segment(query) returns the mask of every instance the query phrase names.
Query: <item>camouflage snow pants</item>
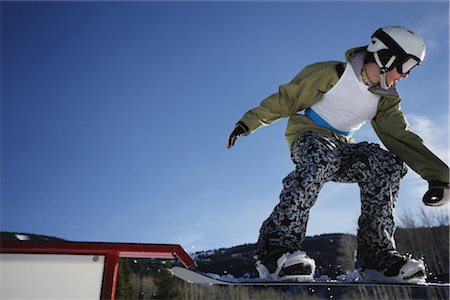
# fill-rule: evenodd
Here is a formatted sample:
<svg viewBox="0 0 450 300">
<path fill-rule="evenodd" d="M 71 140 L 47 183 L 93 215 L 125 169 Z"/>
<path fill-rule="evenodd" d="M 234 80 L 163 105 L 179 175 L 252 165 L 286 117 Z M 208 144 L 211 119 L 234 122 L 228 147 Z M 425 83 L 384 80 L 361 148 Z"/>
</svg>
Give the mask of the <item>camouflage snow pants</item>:
<svg viewBox="0 0 450 300">
<path fill-rule="evenodd" d="M 381 270 L 390 266 L 398 261 L 402 257 L 396 250 L 394 238 L 395 225 L 394 220 L 394 209 L 399 190 L 400 179 L 406 174 L 407 169 L 401 160 L 391 153 L 380 148 L 378 144 L 367 143 L 367 142 L 352 144 L 340 141 L 334 137 L 314 132 L 308 132 L 298 137 L 291 150 L 291 157 L 297 168 L 283 180 L 283 189 L 280 196 L 280 201 L 268 219 L 264 222 L 260 231 L 257 254 L 260 260 L 271 247 L 284 247 L 291 251 L 299 250 L 304 239 L 310 209 L 314 204 L 321 188 L 328 181 L 347 183 L 359 183 L 361 199 L 361 214 L 358 221 L 358 259 L 363 267 Z"/>
</svg>

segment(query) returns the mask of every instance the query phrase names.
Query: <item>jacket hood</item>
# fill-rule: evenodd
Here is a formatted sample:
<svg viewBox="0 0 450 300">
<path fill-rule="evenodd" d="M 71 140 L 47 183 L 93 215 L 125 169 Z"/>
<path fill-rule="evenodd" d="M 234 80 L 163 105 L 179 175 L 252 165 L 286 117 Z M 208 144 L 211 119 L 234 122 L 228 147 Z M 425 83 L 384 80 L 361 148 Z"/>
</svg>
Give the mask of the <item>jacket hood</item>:
<svg viewBox="0 0 450 300">
<path fill-rule="evenodd" d="M 361 53 L 366 53 L 367 46 L 361 46 L 363 47 L 358 47 L 347 50 L 345 54 L 346 60 L 347 62 L 351 62 L 356 55 L 356 54 Z"/>
<path fill-rule="evenodd" d="M 367 52 L 367 46 L 361 46 L 363 47 L 358 47 L 347 50 L 345 54 L 346 60 L 349 63 L 351 63 L 355 70 L 355 73 L 360 74 L 365 56 Z M 399 97 L 395 84 L 387 90 L 382 89 L 378 83 L 376 86 L 370 88 L 375 93 L 380 95 L 389 97 L 390 96 L 395 98 Z"/>
</svg>

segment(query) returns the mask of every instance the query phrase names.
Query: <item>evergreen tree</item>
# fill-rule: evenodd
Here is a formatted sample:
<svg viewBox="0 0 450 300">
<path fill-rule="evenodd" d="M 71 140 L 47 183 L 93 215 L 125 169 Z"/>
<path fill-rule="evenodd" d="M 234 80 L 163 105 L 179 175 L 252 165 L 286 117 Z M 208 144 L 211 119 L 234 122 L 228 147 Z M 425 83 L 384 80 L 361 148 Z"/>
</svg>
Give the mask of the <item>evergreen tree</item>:
<svg viewBox="0 0 450 300">
<path fill-rule="evenodd" d="M 155 279 L 155 283 L 157 288 L 157 293 L 152 297 L 155 299 L 178 299 L 183 298 L 184 295 L 181 281 L 172 275 L 171 272 L 166 269 L 161 269 L 159 276 Z"/>
<path fill-rule="evenodd" d="M 119 265 L 117 285 L 116 294 L 116 299 L 122 300 L 123 299 L 136 299 L 137 295 L 136 290 L 133 284 L 132 277 L 135 275 L 131 268 L 127 259 L 121 259 Z"/>
</svg>

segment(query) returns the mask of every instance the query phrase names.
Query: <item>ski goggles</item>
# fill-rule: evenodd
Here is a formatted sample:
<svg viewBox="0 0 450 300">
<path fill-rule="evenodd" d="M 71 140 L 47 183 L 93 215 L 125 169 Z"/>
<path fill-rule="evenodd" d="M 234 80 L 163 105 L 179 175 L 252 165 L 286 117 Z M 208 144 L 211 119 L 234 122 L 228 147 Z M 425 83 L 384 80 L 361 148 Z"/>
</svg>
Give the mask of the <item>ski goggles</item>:
<svg viewBox="0 0 450 300">
<path fill-rule="evenodd" d="M 413 68 L 417 66 L 419 63 L 420 62 L 416 59 L 412 57 L 409 57 L 401 63 L 396 66 L 398 67 L 396 67 L 399 74 L 405 75 L 409 75 L 409 74 Z"/>
</svg>

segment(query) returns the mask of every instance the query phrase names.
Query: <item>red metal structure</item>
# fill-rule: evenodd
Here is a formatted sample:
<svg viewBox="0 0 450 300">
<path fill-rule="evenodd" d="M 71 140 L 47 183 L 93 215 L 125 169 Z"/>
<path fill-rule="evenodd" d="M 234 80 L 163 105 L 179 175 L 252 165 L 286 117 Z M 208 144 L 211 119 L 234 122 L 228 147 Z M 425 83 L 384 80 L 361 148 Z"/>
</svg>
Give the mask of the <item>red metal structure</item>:
<svg viewBox="0 0 450 300">
<path fill-rule="evenodd" d="M 97 255 L 105 257 L 103 277 L 103 281 L 101 291 L 101 299 L 115 300 L 119 260 L 120 257 L 129 258 L 149 258 L 172 259 L 178 259 L 185 267 L 190 268 L 194 267 L 196 263 L 184 250 L 180 245 L 154 244 L 113 243 L 75 242 L 58 242 L 36 241 L 2 241 L 0 245 L 0 253 L 33 254 L 61 254 L 84 255 Z"/>
</svg>

